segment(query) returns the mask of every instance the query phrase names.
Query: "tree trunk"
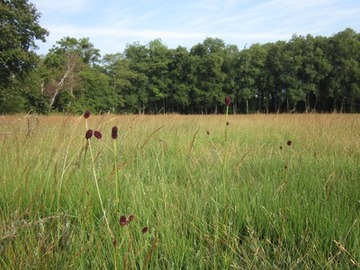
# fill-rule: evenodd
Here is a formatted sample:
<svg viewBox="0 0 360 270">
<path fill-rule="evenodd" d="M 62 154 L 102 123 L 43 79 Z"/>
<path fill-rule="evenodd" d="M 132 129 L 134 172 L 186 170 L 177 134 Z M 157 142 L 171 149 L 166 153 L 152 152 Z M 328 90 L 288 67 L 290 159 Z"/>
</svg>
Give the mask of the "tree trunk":
<svg viewBox="0 0 360 270">
<path fill-rule="evenodd" d="M 53 106 L 54 103 L 56 98 L 63 86 L 66 78 L 68 77 L 68 71 L 70 70 L 67 70 L 64 75 L 63 77 L 57 85 L 55 89 L 55 91 L 52 96 L 50 100 L 50 107 Z"/>
<path fill-rule="evenodd" d="M 345 100 L 344 96 L 341 101 L 341 105 L 340 110 L 341 113 L 344 113 L 344 108 Z"/>
<path fill-rule="evenodd" d="M 55 89 L 55 91 L 52 96 L 50 100 L 50 107 L 53 106 L 54 103 L 57 96 L 63 87 L 66 79 L 69 77 L 75 66 L 75 63 L 74 65 L 70 65 L 69 63 L 67 70 L 66 70 L 64 75 L 57 85 Z"/>
</svg>

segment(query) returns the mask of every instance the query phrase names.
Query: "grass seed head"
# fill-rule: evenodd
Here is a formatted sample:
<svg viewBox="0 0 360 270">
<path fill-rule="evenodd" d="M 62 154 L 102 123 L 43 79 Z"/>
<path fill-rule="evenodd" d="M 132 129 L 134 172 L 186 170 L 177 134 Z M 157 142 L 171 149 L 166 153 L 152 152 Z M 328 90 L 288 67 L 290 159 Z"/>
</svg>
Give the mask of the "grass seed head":
<svg viewBox="0 0 360 270">
<path fill-rule="evenodd" d="M 114 238 L 112 245 L 113 244 L 114 247 L 117 247 L 117 242 Z"/>
</svg>

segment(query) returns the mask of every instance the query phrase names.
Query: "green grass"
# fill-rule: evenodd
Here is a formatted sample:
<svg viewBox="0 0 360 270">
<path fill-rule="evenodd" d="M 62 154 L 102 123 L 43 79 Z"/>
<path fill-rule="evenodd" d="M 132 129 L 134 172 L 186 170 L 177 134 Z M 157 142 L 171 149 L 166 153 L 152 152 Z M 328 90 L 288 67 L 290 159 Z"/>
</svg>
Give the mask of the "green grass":
<svg viewBox="0 0 360 270">
<path fill-rule="evenodd" d="M 0 120 L 0 269 L 321 269 L 357 269 L 360 265 L 360 116 L 335 114 L 323 115 L 271 115 L 229 116 L 230 126 L 225 126 L 225 116 L 89 116 L 88 127 L 102 132 L 103 139 L 90 138 L 93 162 L 88 148 L 85 152 L 85 121 L 82 117 L 42 116 L 36 119 L 25 116 L 3 116 Z M 122 227 L 119 223 L 120 215 L 135 215 L 135 220 Z M 115 125 L 119 126 L 119 137 L 114 145 L 110 129 Z M 141 233 L 144 226 L 149 228 L 148 233 Z M 117 149 L 116 156 L 113 150 L 115 144 Z"/>
</svg>

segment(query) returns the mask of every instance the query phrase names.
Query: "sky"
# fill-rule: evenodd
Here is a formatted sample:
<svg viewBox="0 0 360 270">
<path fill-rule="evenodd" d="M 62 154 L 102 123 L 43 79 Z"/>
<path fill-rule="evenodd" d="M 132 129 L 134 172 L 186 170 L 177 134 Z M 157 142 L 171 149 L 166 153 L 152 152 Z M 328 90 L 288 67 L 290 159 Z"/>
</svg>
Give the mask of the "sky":
<svg viewBox="0 0 360 270">
<path fill-rule="evenodd" d="M 64 37 L 87 38 L 102 55 L 117 53 L 122 53 L 128 44 L 138 43 L 146 45 L 150 40 L 159 39 L 170 49 L 182 46 L 189 49 L 196 44 L 201 43 L 208 37 L 221 39 L 228 45 L 237 45 L 239 49 L 248 47 L 255 43 L 263 44 L 280 40 L 290 40 L 293 35 L 331 36 L 350 27 L 359 34 L 360 30 L 360 0 L 354 0 L 56 0 L 30 0 L 41 14 L 39 24 L 50 32 L 46 43 L 37 42 L 39 49 L 37 53 L 46 54 L 51 47 Z"/>
</svg>

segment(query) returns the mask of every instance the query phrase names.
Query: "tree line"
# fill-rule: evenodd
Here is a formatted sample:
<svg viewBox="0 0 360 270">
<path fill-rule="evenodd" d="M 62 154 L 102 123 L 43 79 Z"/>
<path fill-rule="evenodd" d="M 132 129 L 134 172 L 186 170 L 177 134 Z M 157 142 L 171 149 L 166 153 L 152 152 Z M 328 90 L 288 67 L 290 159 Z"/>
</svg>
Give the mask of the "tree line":
<svg viewBox="0 0 360 270">
<path fill-rule="evenodd" d="M 249 113 L 258 112 L 267 113 L 290 112 L 360 112 L 360 34 L 349 28 L 337 33 L 330 37 L 306 35 L 293 35 L 290 40 L 263 44 L 254 44 L 247 48 L 238 49 L 237 45 L 227 44 L 219 38 L 207 38 L 189 49 L 179 46 L 174 49 L 168 48 L 159 38 L 144 44 L 137 42 L 127 45 L 123 52 L 101 56 L 100 51 L 94 47 L 88 38 L 63 37 L 44 55 L 36 54 L 35 40 L 45 41 L 48 32 L 39 25 L 38 20 L 40 16 L 35 7 L 28 0 L 2 0 L 0 8 L 1 21 L 0 44 L 0 113 L 11 113 L 32 111 L 42 113 L 53 111 L 68 113 L 81 113 L 87 109 L 94 112 L 135 113 L 168 113 L 199 114 L 222 113 L 224 109 L 224 96 L 230 96 L 232 100 L 231 113 Z"/>
</svg>

